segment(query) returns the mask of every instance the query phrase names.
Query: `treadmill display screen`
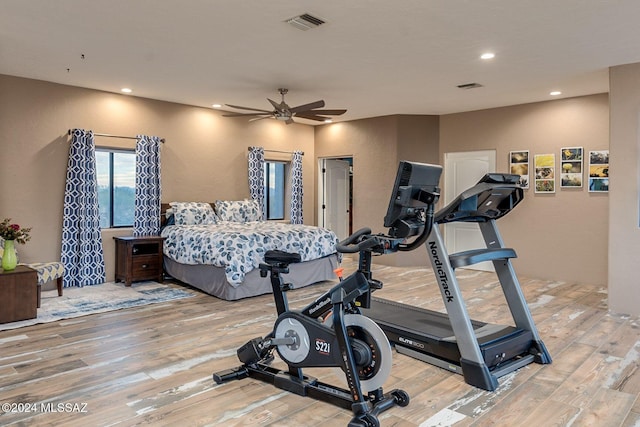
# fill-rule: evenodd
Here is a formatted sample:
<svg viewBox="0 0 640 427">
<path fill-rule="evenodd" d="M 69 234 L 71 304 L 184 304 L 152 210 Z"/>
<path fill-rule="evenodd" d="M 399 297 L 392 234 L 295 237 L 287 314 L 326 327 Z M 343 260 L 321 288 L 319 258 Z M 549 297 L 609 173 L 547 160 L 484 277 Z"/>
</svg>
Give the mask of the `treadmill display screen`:
<svg viewBox="0 0 640 427">
<path fill-rule="evenodd" d="M 424 218 L 422 214 L 429 205 L 427 194 L 439 192 L 439 182 L 442 170 L 442 166 L 405 161 L 401 161 L 397 173 L 387 212 L 384 221 L 384 226 L 390 228 L 389 235 L 393 237 L 406 238 L 420 234 L 424 227 Z"/>
</svg>

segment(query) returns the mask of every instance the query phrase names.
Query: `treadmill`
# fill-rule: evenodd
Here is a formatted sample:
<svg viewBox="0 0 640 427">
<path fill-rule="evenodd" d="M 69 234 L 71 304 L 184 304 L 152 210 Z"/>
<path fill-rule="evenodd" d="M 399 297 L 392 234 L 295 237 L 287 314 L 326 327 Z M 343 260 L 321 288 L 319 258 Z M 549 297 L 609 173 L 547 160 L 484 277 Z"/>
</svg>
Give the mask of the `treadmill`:
<svg viewBox="0 0 640 427">
<path fill-rule="evenodd" d="M 519 175 L 496 173 L 486 174 L 477 184 L 462 193 L 448 205 L 434 214 L 433 207 L 439 195 L 438 183 L 442 167 L 402 161 L 400 165 L 385 222 L 391 238 L 403 238 L 420 235 L 414 242 L 400 244 L 396 250 L 412 250 L 425 245 L 446 308 L 447 314 L 373 297 L 362 312 L 379 325 L 398 352 L 462 375 L 468 384 L 493 392 L 498 386 L 498 378 L 530 363 L 550 364 L 551 358 L 537 331 L 511 262 L 517 255 L 513 249 L 505 247 L 495 222 L 510 212 L 523 198 L 523 189 L 517 185 Z M 455 269 L 486 261 L 492 262 L 514 321 L 514 325 L 495 325 L 470 319 L 455 273 Z M 477 223 L 482 234 L 486 247 L 448 255 L 442 237 L 439 225 L 457 221 Z"/>
</svg>

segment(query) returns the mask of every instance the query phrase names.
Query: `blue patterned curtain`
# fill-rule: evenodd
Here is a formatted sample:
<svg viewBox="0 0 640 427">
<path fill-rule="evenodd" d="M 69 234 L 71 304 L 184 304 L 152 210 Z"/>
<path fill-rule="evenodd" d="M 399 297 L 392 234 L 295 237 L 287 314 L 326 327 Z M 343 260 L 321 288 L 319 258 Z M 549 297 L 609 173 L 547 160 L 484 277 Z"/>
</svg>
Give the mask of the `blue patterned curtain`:
<svg viewBox="0 0 640 427">
<path fill-rule="evenodd" d="M 136 152 L 136 172 L 135 195 L 134 222 L 133 236 L 155 235 L 159 235 L 160 231 L 161 175 L 160 151 L 161 141 L 159 137 L 155 136 L 137 135 Z"/>
<path fill-rule="evenodd" d="M 292 224 L 303 224 L 303 190 L 302 167 L 302 158 L 303 152 L 294 150 L 291 163 L 290 183 L 291 193 L 291 211 L 290 215 Z"/>
<path fill-rule="evenodd" d="M 249 147 L 248 166 L 248 175 L 250 191 L 250 196 L 257 201 L 261 209 L 263 219 L 266 219 L 266 210 L 264 204 L 264 174 L 265 166 L 264 147 Z"/>
<path fill-rule="evenodd" d="M 63 280 L 63 287 L 93 285 L 105 282 L 105 270 L 99 216 L 95 150 L 95 146 L 93 132 L 80 129 L 74 129 L 72 138 L 69 157 L 64 202 L 62 234 L 61 260 L 65 267 L 65 274 Z"/>
</svg>

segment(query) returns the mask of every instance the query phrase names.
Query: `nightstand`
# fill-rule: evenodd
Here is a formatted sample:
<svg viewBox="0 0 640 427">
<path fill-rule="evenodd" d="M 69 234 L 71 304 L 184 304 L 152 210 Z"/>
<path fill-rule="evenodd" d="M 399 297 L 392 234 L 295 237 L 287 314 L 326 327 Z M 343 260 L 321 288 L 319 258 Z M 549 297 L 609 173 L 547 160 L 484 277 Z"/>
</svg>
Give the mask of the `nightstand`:
<svg viewBox="0 0 640 427">
<path fill-rule="evenodd" d="M 127 236 L 125 237 L 114 237 L 116 244 L 116 261 L 115 282 L 123 281 L 126 286 L 131 286 L 131 282 L 145 280 L 154 280 L 160 283 L 163 281 L 163 237 L 155 236 Z"/>
<path fill-rule="evenodd" d="M 37 272 L 34 270 L 25 266 L 19 265 L 13 270 L 7 272 L 0 268 L 0 302 L 0 323 L 5 323 L 35 318 L 37 317 L 37 299 L 38 295 L 37 276 Z"/>
</svg>

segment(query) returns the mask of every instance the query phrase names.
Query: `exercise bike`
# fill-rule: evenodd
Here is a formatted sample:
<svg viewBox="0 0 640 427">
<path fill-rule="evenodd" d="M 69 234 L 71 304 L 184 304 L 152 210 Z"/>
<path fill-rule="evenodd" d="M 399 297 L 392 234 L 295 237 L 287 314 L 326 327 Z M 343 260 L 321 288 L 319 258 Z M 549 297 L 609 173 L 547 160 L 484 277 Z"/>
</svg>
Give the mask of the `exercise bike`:
<svg viewBox="0 0 640 427">
<path fill-rule="evenodd" d="M 360 252 L 360 268 L 303 309 L 297 311 L 289 310 L 286 292 L 293 287 L 285 282 L 282 275 L 288 273 L 290 264 L 300 262 L 300 255 L 277 251 L 268 251 L 259 267 L 261 276 L 266 277 L 269 273 L 278 316 L 274 328 L 266 337 L 252 339 L 236 351 L 242 366 L 213 374 L 214 381 L 219 384 L 235 379 L 252 378 L 271 383 L 278 388 L 303 396 L 307 396 L 351 410 L 353 415 L 348 427 L 379 427 L 378 414 L 396 405 L 403 407 L 409 404 L 409 395 L 403 390 L 395 389 L 387 393 L 383 392 L 382 385 L 390 373 L 392 353 L 388 339 L 377 324 L 360 313 L 360 307 L 369 307 L 371 291 L 382 287 L 382 283 L 370 277 L 371 252 L 383 253 L 390 244 L 362 236 L 371 236 L 370 230 L 364 229 L 336 245 L 337 251 L 345 253 Z M 321 382 L 316 378 L 305 375 L 302 369 L 309 367 L 340 367 L 344 373 L 349 390 Z M 269 366 L 274 359 L 274 349 L 288 366 L 288 370 L 282 370 Z"/>
</svg>

